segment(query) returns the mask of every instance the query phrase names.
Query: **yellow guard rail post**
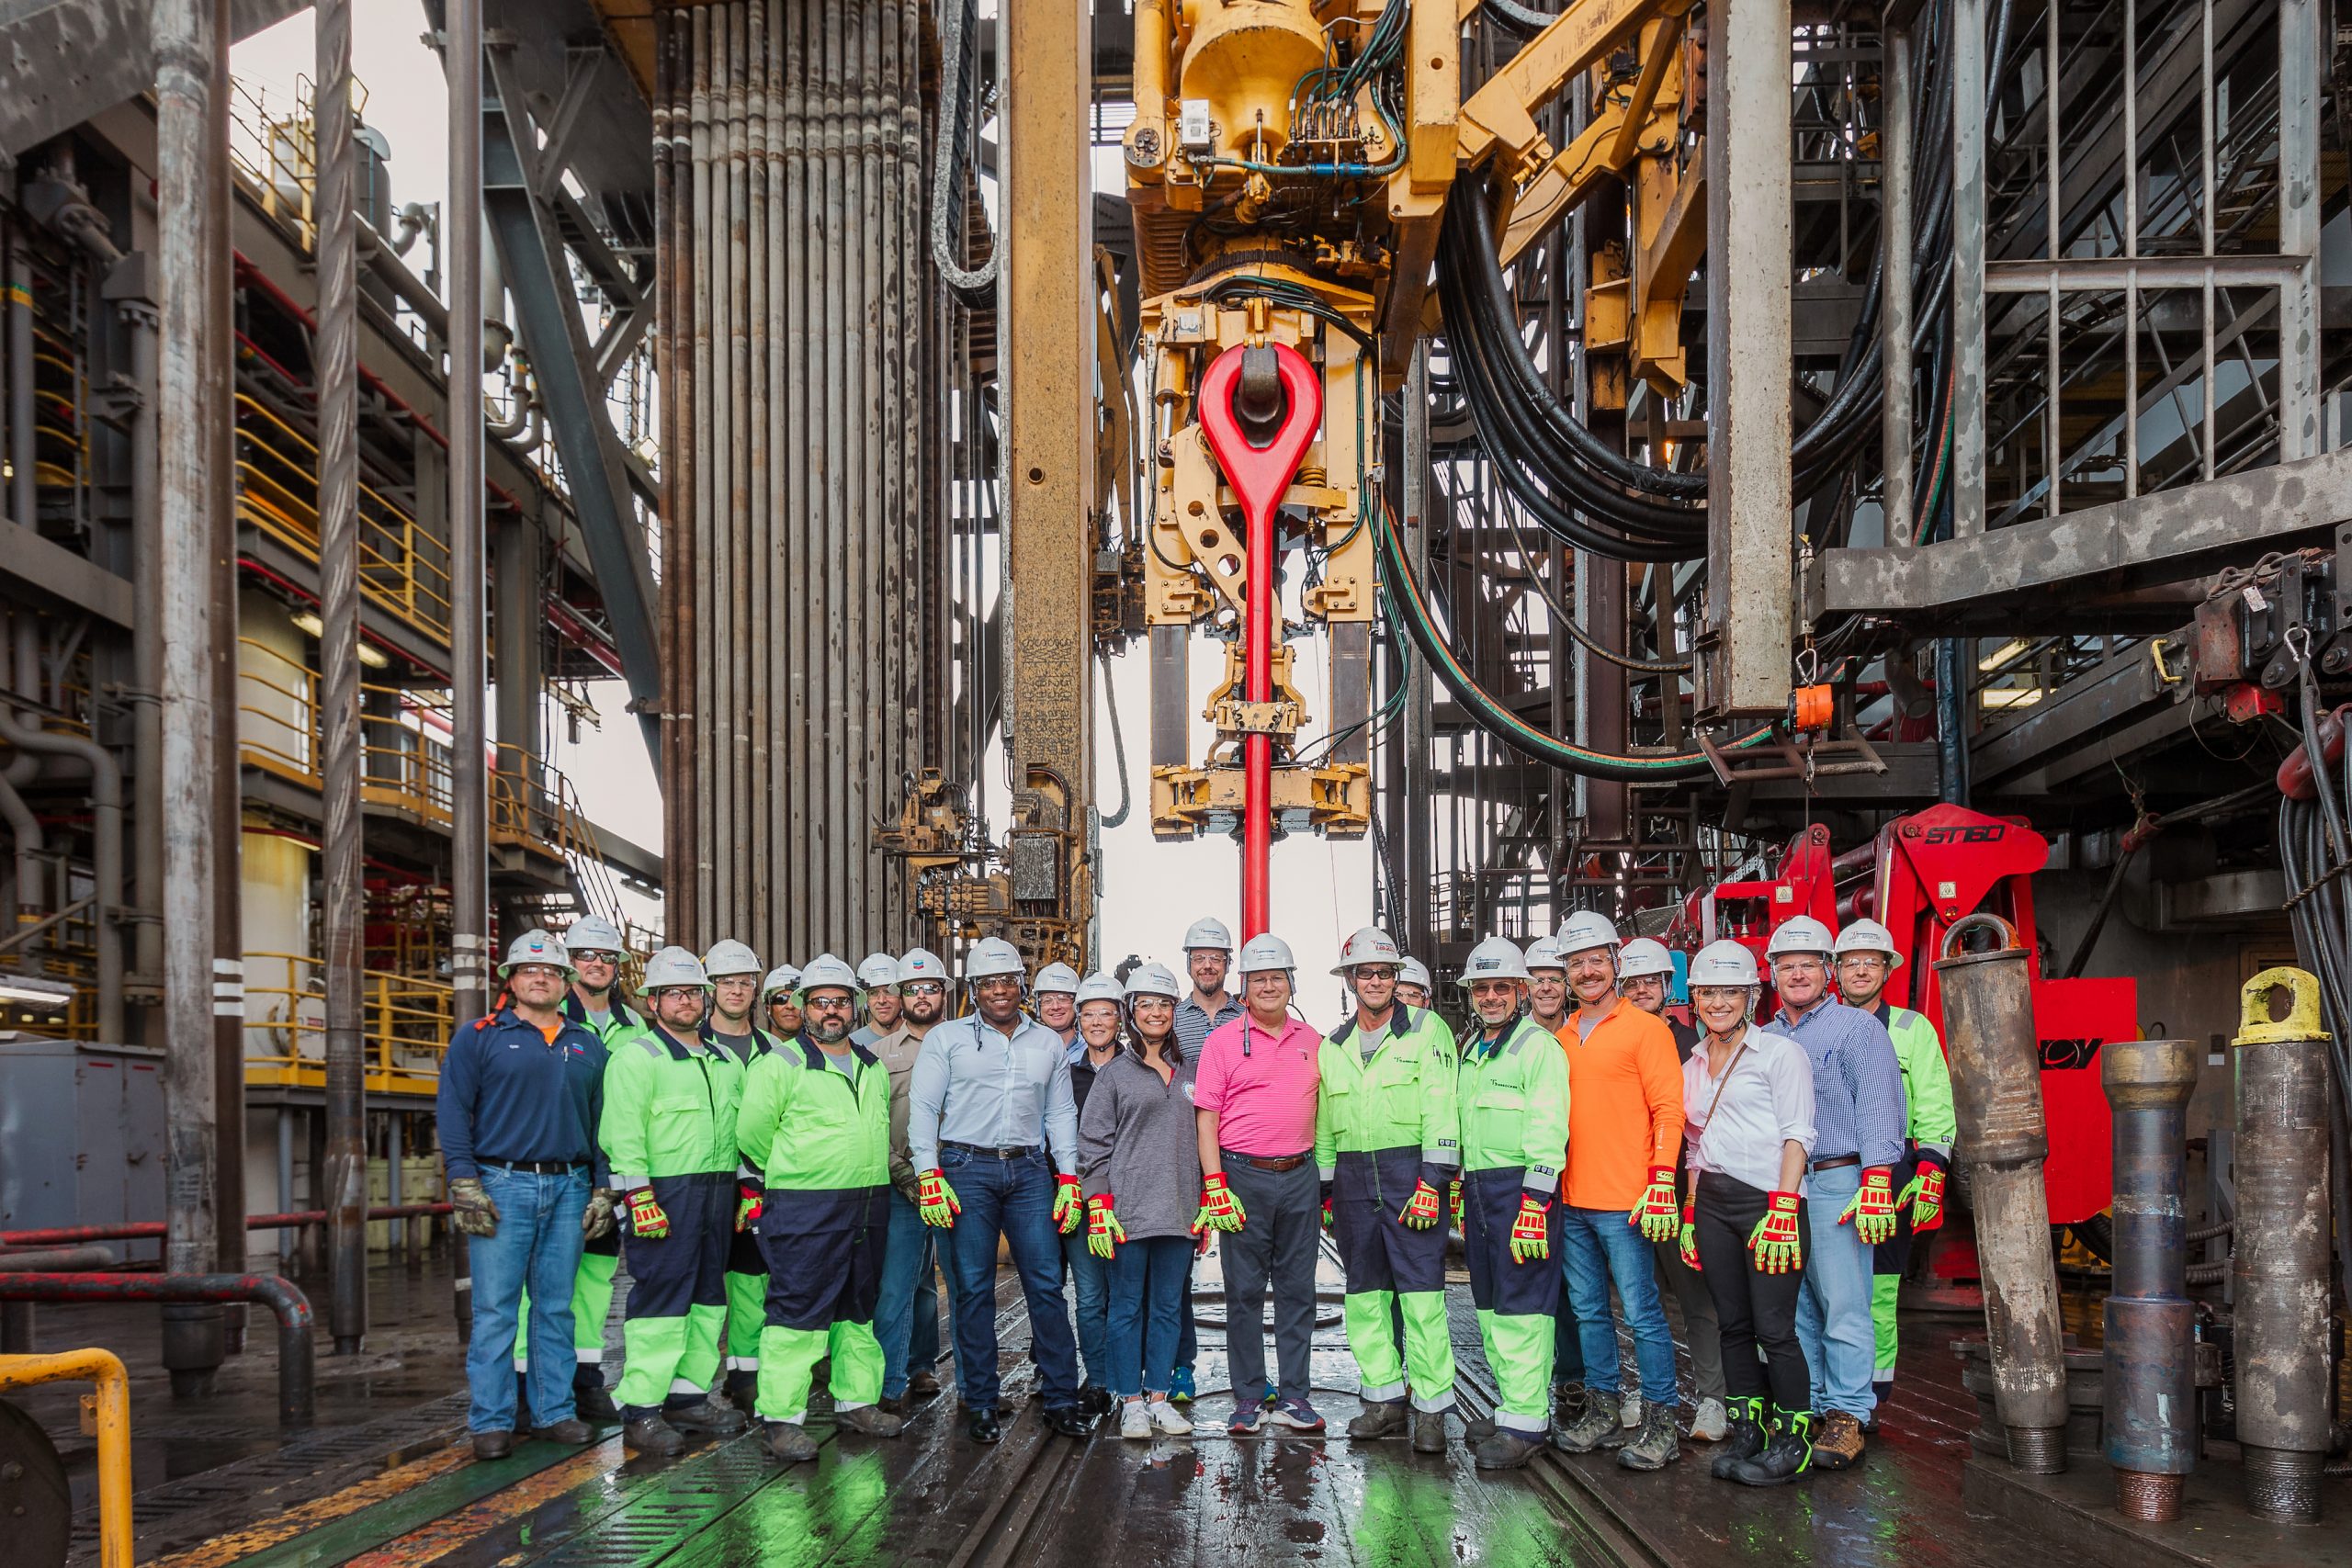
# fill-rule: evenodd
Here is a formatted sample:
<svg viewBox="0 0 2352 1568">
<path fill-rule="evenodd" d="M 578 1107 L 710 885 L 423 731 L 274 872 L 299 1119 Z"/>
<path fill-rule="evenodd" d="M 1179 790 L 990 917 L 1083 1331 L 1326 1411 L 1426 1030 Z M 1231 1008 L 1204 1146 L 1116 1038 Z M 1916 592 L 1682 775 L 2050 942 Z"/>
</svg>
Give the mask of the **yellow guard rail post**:
<svg viewBox="0 0 2352 1568">
<path fill-rule="evenodd" d="M 132 1568 L 131 1465 L 127 1375 L 120 1359 L 103 1349 L 86 1348 L 49 1354 L 0 1356 L 0 1392 L 58 1381 L 88 1380 L 96 1383 L 96 1394 L 85 1397 L 85 1409 L 94 1416 L 99 1477 L 100 1568 Z"/>
</svg>

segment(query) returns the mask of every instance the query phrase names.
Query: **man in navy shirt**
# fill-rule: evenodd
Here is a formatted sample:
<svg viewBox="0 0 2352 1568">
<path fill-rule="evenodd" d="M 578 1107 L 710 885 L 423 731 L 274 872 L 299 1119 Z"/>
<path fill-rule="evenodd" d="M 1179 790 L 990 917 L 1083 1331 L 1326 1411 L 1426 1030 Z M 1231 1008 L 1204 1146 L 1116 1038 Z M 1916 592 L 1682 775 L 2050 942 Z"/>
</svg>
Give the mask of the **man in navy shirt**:
<svg viewBox="0 0 2352 1568">
<path fill-rule="evenodd" d="M 467 1360 L 474 1452 L 479 1459 L 503 1458 L 513 1447 L 516 1388 L 510 1366 L 523 1292 L 529 1289 L 528 1382 L 535 1437 L 576 1445 L 591 1441 L 594 1431 L 574 1415 L 571 1290 L 585 1239 L 614 1225 L 614 1194 L 591 1181 L 599 1163 L 594 1131 L 600 1114 L 605 1050 L 594 1033 L 564 1015 L 563 1004 L 573 970 L 562 943 L 536 928 L 515 938 L 499 972 L 506 991 L 492 1015 L 458 1026 L 446 1053 L 437 1096 L 437 1121 L 455 1223 L 471 1239 L 472 1329 Z"/>
</svg>

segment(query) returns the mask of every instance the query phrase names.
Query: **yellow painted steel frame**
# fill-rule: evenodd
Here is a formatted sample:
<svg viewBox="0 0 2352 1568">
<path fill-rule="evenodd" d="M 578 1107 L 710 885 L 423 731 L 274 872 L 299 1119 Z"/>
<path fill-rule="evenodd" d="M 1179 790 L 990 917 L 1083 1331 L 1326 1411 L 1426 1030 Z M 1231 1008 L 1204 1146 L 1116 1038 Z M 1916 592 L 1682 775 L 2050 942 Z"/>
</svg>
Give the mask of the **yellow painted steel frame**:
<svg viewBox="0 0 2352 1568">
<path fill-rule="evenodd" d="M 84 1398 L 85 1417 L 97 1438 L 99 1560 L 102 1568 L 132 1568 L 133 1550 L 131 1499 L 132 1483 L 127 1374 L 121 1359 L 105 1349 L 87 1348 L 47 1354 L 0 1356 L 0 1392 L 61 1381 L 91 1380 L 96 1392 Z"/>
</svg>

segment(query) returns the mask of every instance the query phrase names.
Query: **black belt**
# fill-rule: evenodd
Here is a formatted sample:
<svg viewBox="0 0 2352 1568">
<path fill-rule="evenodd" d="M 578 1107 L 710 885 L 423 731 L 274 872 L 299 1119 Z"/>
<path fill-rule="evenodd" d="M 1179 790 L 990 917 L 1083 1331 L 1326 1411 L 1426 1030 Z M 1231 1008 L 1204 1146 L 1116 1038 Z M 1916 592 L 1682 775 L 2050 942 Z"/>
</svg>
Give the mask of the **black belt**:
<svg viewBox="0 0 2352 1568">
<path fill-rule="evenodd" d="M 1042 1154 L 1044 1150 L 1038 1146 L 984 1146 L 942 1139 L 940 1146 L 978 1156 L 1009 1160 L 1027 1158 Z"/>
<path fill-rule="evenodd" d="M 1855 1154 L 1813 1161 L 1807 1168 L 1814 1173 L 1859 1165 L 1860 1161 L 1859 1154 Z"/>
<path fill-rule="evenodd" d="M 566 1174 L 584 1167 L 588 1162 L 584 1160 L 571 1161 L 563 1160 L 512 1161 L 477 1156 L 477 1165 L 493 1167 L 512 1171 L 539 1174 Z"/>
</svg>

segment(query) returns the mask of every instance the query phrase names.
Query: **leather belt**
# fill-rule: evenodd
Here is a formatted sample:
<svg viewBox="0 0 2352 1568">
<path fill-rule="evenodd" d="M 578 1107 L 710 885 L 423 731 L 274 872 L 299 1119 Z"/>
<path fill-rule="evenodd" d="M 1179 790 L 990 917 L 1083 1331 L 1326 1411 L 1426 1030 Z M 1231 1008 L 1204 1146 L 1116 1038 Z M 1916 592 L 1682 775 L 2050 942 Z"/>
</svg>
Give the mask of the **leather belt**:
<svg viewBox="0 0 2352 1568">
<path fill-rule="evenodd" d="M 942 1139 L 940 1146 L 978 1156 L 1007 1160 L 1028 1158 L 1043 1152 L 1038 1146 L 984 1146 Z"/>
<path fill-rule="evenodd" d="M 543 1160 L 537 1161 L 512 1161 L 478 1156 L 477 1165 L 493 1167 L 510 1171 L 540 1174 L 567 1174 L 586 1165 L 586 1161 Z"/>
<path fill-rule="evenodd" d="M 1809 1165 L 1808 1170 L 1813 1173 L 1859 1165 L 1860 1161 L 1858 1154 L 1815 1161 Z"/>
<path fill-rule="evenodd" d="M 1244 1155 L 1238 1157 L 1252 1168 L 1265 1172 L 1281 1173 L 1297 1169 L 1307 1162 L 1308 1156 L 1301 1155 L 1271 1158 Z"/>
</svg>

